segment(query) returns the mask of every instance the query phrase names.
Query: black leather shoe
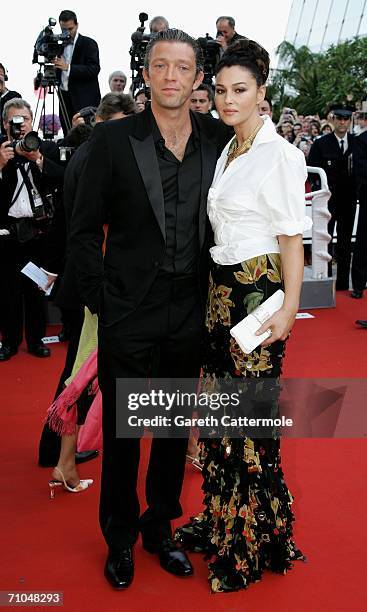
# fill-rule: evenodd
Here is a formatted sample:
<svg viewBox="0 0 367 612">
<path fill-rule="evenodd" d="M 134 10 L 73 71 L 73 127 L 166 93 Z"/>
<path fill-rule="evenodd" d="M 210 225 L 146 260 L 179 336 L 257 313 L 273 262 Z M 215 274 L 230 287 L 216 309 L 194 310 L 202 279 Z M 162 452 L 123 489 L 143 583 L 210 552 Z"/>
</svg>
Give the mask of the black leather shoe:
<svg viewBox="0 0 367 612">
<path fill-rule="evenodd" d="M 5 344 L 3 344 L 0 349 L 0 361 L 4 361 L 8 360 L 18 352 L 18 350 L 17 349 Z"/>
<path fill-rule="evenodd" d="M 357 319 L 356 324 L 361 326 L 363 328 L 367 328 L 367 320 L 358 320 Z"/>
<path fill-rule="evenodd" d="M 118 590 L 126 589 L 132 582 L 134 575 L 134 568 L 132 552 L 132 547 L 127 548 L 119 551 L 114 551 L 110 550 L 105 564 L 104 573 L 105 577 L 112 587 Z"/>
<path fill-rule="evenodd" d="M 361 290 L 353 290 L 350 295 L 352 298 L 357 299 L 361 299 L 363 296 L 363 291 Z"/>
<path fill-rule="evenodd" d="M 155 546 L 145 540 L 143 535 L 143 547 L 147 552 L 159 554 L 158 555 L 161 567 L 168 572 L 177 576 L 185 577 L 193 575 L 193 568 L 189 559 L 183 549 L 179 548 L 172 538 L 168 538 L 162 541 L 159 545 Z"/>
<path fill-rule="evenodd" d="M 29 346 L 28 347 L 28 352 L 33 355 L 39 357 L 43 358 L 45 357 L 49 357 L 51 353 L 49 348 L 47 347 L 46 347 L 42 342 L 37 344 Z"/>
<path fill-rule="evenodd" d="M 83 463 L 95 458 L 99 455 L 99 451 L 97 450 L 89 450 L 85 451 L 77 452 L 75 454 L 75 463 L 78 464 Z"/>
</svg>

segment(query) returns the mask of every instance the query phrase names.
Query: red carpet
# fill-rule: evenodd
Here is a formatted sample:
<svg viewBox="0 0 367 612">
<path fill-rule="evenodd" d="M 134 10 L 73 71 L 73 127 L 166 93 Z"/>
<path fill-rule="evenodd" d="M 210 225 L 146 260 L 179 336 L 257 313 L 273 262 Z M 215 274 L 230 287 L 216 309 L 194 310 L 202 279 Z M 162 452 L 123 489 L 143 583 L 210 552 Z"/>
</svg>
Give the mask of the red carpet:
<svg viewBox="0 0 367 612">
<path fill-rule="evenodd" d="M 287 482 L 296 499 L 295 505 L 296 521 L 295 536 L 298 545 L 308 557 L 308 564 L 298 563 L 285 577 L 266 573 L 262 581 L 239 593 L 210 595 L 207 582 L 207 567 L 201 556 L 190 555 L 195 567 L 195 577 L 185 580 L 168 575 L 161 570 L 155 557 L 143 552 L 139 541 L 135 548 L 136 576 L 133 584 L 127 592 L 113 592 L 103 577 L 105 546 L 98 528 L 98 488 L 100 460 L 83 465 L 80 471 L 82 476 L 96 478 L 96 484 L 85 493 L 74 495 L 60 491 L 52 503 L 48 497 L 49 470 L 36 467 L 36 453 L 42 418 L 55 388 L 65 353 L 65 345 L 52 345 L 52 359 L 39 360 L 23 352 L 8 362 L 0 364 L 2 459 L 0 476 L 1 498 L 1 538 L 0 591 L 64 591 L 64 609 L 72 611 L 160 610 L 193 612 L 207 610 L 292 612 L 300 610 L 310 612 L 365 611 L 365 576 L 367 540 L 365 527 L 367 450 L 366 440 L 284 440 L 282 453 Z M 284 374 L 289 376 L 364 377 L 367 371 L 367 331 L 354 328 L 355 318 L 367 318 L 367 299 L 353 301 L 345 294 L 338 294 L 337 309 L 314 311 L 316 319 L 298 321 L 288 347 Z M 179 523 L 199 509 L 201 475 L 189 466 L 182 499 L 185 515 Z M 143 452 L 141 471 L 144 475 L 147 452 Z M 144 480 L 140 477 L 141 500 Z"/>
</svg>

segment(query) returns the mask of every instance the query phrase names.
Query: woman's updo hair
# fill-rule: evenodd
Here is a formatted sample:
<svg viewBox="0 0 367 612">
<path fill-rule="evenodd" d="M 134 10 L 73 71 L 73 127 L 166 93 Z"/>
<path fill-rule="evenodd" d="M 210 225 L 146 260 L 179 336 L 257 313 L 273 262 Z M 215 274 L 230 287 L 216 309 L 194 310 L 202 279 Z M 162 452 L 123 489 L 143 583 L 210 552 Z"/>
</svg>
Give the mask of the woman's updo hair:
<svg viewBox="0 0 367 612">
<path fill-rule="evenodd" d="M 255 41 L 248 39 L 238 39 L 227 48 L 217 65 L 215 73 L 217 75 L 224 67 L 240 66 L 249 70 L 256 80 L 258 87 L 265 84 L 269 74 L 270 57 L 267 51 L 259 44 Z"/>
</svg>

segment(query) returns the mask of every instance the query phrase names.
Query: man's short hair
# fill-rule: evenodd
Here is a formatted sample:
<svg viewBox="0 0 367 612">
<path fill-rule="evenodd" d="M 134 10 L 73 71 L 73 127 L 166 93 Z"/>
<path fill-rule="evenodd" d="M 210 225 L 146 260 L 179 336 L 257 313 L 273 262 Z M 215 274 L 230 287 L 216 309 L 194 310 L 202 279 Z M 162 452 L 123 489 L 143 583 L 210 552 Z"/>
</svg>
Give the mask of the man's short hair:
<svg viewBox="0 0 367 612">
<path fill-rule="evenodd" d="M 77 17 L 75 12 L 70 10 L 62 10 L 59 16 L 59 22 L 66 22 L 72 20 L 75 24 L 79 23 L 77 21 Z"/>
<path fill-rule="evenodd" d="M 219 16 L 216 21 L 216 26 L 220 21 L 224 20 L 228 21 L 228 23 L 234 30 L 235 26 L 235 20 L 233 17 L 229 16 Z"/>
<path fill-rule="evenodd" d="M 204 83 L 200 83 L 200 84 L 193 92 L 194 94 L 194 91 L 206 91 L 208 94 L 208 98 L 210 101 L 210 102 L 214 103 L 214 94 L 213 90 L 208 84 Z"/>
<path fill-rule="evenodd" d="M 154 26 L 162 24 L 163 25 L 165 30 L 169 29 L 169 23 L 167 19 L 165 17 L 161 16 L 156 16 L 151 20 L 149 24 L 150 32 L 151 32 L 155 31 L 153 30 Z"/>
<path fill-rule="evenodd" d="M 116 77 L 120 77 L 125 79 L 125 84 L 127 80 L 127 78 L 124 72 L 119 70 L 117 70 L 113 72 L 109 75 L 108 82 L 110 84 L 112 79 Z"/>
<path fill-rule="evenodd" d="M 13 98 L 15 99 L 8 100 L 5 104 L 3 108 L 3 112 L 2 115 L 3 121 L 7 121 L 9 110 L 12 108 L 21 109 L 26 108 L 29 110 L 32 120 L 33 118 L 33 113 L 30 104 L 25 100 L 21 98 Z"/>
<path fill-rule="evenodd" d="M 273 109 L 273 105 L 272 102 L 269 98 L 265 97 L 264 100 L 265 103 L 266 101 L 269 105 L 270 111 L 274 110 Z"/>
<path fill-rule="evenodd" d="M 155 38 L 151 39 L 147 46 L 144 61 L 144 67 L 148 72 L 149 68 L 149 62 L 152 49 L 158 42 L 176 42 L 185 43 L 192 47 L 196 61 L 196 73 L 203 71 L 203 56 L 201 47 L 195 39 L 183 31 L 174 28 L 159 32 Z"/>
<path fill-rule="evenodd" d="M 111 92 L 106 94 L 102 99 L 97 109 L 96 114 L 100 117 L 105 121 L 111 118 L 115 113 L 121 112 L 127 115 L 135 113 L 135 103 L 131 95 L 127 94 L 120 94 Z"/>
</svg>

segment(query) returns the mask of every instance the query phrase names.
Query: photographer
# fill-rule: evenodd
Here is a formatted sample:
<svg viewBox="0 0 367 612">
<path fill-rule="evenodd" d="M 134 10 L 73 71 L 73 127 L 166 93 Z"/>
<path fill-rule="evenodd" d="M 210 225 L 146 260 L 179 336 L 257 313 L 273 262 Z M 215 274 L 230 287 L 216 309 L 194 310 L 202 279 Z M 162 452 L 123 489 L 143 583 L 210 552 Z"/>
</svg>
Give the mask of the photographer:
<svg viewBox="0 0 367 612">
<path fill-rule="evenodd" d="M 61 254 L 63 246 L 63 234 L 57 205 L 63 181 L 63 168 L 60 164 L 58 148 L 54 142 L 40 140 L 35 132 L 32 132 L 32 113 L 29 103 L 22 99 L 12 99 L 4 105 L 3 118 L 7 136 L 2 138 L 0 149 L 0 275 L 2 286 L 2 295 L 0 317 L 0 326 L 2 337 L 2 346 L 0 350 L 0 361 L 8 360 L 17 353 L 23 337 L 23 306 L 24 304 L 25 336 L 29 353 L 39 357 L 49 357 L 50 351 L 42 342 L 46 327 L 46 298 L 35 283 L 21 273 L 21 269 L 30 261 L 43 268 L 49 276 L 49 286 L 56 277 L 61 261 Z"/>
<path fill-rule="evenodd" d="M 100 70 L 98 45 L 94 40 L 78 33 L 78 24 L 76 15 L 73 11 L 65 10 L 60 13 L 59 20 L 60 28 L 70 34 L 72 42 L 65 47 L 62 56 L 54 58 L 53 63 L 57 69 L 57 74 L 60 84 L 60 93 L 66 109 L 67 118 L 61 112 L 61 121 L 65 136 L 67 132 L 67 124 L 71 122 L 72 117 L 80 108 L 88 106 L 98 106 L 101 97 L 98 80 L 98 75 Z"/>
<path fill-rule="evenodd" d="M 152 34 L 168 30 L 169 28 L 169 24 L 166 18 L 162 16 L 156 16 L 151 20 L 149 24 L 150 32 Z"/>
<path fill-rule="evenodd" d="M 4 66 L 1 62 L 0 64 L 0 135 L 5 134 L 5 130 L 2 117 L 4 105 L 8 101 L 15 98 L 21 98 L 21 96 L 18 92 L 14 91 L 8 90 L 5 84 L 8 79 L 8 76 Z"/>
<path fill-rule="evenodd" d="M 235 30 L 235 21 L 233 17 L 227 16 L 219 16 L 216 22 L 217 34 L 216 38 L 217 42 L 221 45 L 223 52 L 233 43 L 237 40 L 245 37 L 239 34 Z"/>
</svg>

